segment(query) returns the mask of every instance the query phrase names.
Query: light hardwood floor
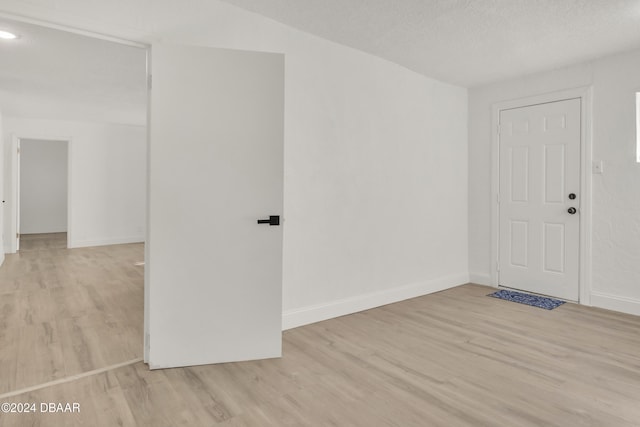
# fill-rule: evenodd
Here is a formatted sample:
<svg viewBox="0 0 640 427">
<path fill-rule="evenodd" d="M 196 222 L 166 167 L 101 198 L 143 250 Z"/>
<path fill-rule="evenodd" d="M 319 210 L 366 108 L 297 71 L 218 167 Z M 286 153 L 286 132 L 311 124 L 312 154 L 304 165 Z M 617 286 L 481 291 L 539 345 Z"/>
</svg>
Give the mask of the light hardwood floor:
<svg viewBox="0 0 640 427">
<path fill-rule="evenodd" d="M 24 253 L 26 251 L 37 251 L 51 249 L 67 249 L 67 233 L 61 232 L 63 233 L 30 234 L 23 234 L 20 239 L 20 253 Z"/>
<path fill-rule="evenodd" d="M 329 426 L 640 426 L 640 317 L 570 304 L 549 311 L 486 297 L 493 289 L 475 285 L 466 285 L 446 291 L 294 329 L 284 333 L 284 358 L 278 359 L 154 371 L 139 363 L 3 400 L 7 402 L 78 402 L 82 412 L 74 414 L 0 414 L 0 426 Z"/>
<path fill-rule="evenodd" d="M 143 267 L 133 265 L 144 258 L 142 244 L 120 245 L 66 250 L 66 233 L 21 236 L 21 250 L 16 254 L 8 254 L 0 271 L 0 394 L 104 367 L 142 356 L 143 331 Z"/>
</svg>

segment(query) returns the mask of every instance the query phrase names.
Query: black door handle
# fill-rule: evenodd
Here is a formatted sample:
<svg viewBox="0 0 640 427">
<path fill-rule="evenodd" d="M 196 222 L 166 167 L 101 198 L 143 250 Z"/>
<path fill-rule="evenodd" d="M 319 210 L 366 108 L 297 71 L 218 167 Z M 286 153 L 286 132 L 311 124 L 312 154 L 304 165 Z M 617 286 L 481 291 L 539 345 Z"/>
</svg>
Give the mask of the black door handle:
<svg viewBox="0 0 640 427">
<path fill-rule="evenodd" d="M 269 216 L 269 219 L 258 219 L 257 222 L 259 224 L 268 224 L 271 226 L 279 226 L 280 224 L 280 217 L 277 215 L 273 215 Z"/>
<path fill-rule="evenodd" d="M 571 206 L 568 210 L 568 213 L 573 215 L 574 214 L 577 212 L 576 208 L 572 207 Z"/>
</svg>

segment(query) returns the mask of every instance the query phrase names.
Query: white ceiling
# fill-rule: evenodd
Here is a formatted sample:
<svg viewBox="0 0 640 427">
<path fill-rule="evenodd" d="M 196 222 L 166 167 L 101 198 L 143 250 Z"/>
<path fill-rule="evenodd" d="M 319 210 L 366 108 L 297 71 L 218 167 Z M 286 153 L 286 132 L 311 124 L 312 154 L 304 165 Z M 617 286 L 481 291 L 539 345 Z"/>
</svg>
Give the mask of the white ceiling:
<svg viewBox="0 0 640 427">
<path fill-rule="evenodd" d="M 222 0 L 228 3 L 253 11 L 302 30 L 379 56 L 436 79 L 468 87 L 529 73 L 568 65 L 608 54 L 640 47 L 640 0 L 307 0 Z M 0 29 L 12 30 L 21 36 L 19 40 L 10 42 L 0 40 L 0 110 L 6 115 L 60 119 L 79 119 L 120 123 L 144 124 L 146 119 L 145 50 L 65 32 L 0 18 Z"/>
<path fill-rule="evenodd" d="M 260 14 L 296 28 L 381 57 L 433 78 L 460 85 L 470 87 L 529 73 L 561 67 L 613 53 L 640 47 L 640 0 L 222 0 L 229 3 Z"/>
<path fill-rule="evenodd" d="M 0 18 L 0 29 L 10 30 L 20 36 L 19 40 L 9 41 L 0 40 L 0 111 L 9 116 L 40 117 L 55 119 L 79 119 L 104 122 L 136 124 L 144 124 L 146 119 L 146 51 L 141 49 L 38 26 L 10 21 Z"/>
</svg>

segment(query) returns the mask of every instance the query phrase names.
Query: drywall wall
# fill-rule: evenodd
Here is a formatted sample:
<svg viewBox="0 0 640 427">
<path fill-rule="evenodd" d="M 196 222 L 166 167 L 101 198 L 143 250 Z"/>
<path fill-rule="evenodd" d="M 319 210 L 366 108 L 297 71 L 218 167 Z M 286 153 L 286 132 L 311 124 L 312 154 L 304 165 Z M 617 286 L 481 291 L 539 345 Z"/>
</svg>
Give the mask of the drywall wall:
<svg viewBox="0 0 640 427">
<path fill-rule="evenodd" d="M 106 105 L 101 105 L 95 102 L 84 102 L 71 98 L 62 98 L 56 93 L 47 93 L 45 89 L 40 97 L 31 93 L 25 93 L 21 87 L 17 87 L 10 90 L 0 86 L 0 97 L 5 115 L 17 117 L 44 118 L 55 120 L 65 120 L 140 125 L 144 125 L 146 120 L 146 111 L 144 107 L 136 108 L 129 105 L 115 106 L 110 102 Z M 104 98 L 111 101 L 109 92 L 103 87 L 103 93 L 109 94 Z M 145 70 L 144 65 L 140 70 L 144 74 Z M 98 86 L 100 80 L 96 79 Z"/>
<path fill-rule="evenodd" d="M 84 3 L 71 0 L 26 2 L 4 0 L 3 8 L 14 13 L 140 41 L 173 43 L 285 53 L 285 178 L 283 294 L 284 328 L 290 327 L 458 285 L 467 282 L 467 90 L 435 81 L 392 63 L 310 35 L 218 1 L 153 1 L 131 2 L 123 0 Z M 175 263 L 188 254 L 176 253 Z"/>
<path fill-rule="evenodd" d="M 144 241 L 146 186 L 146 129 L 142 126 L 118 125 L 52 120 L 26 119 L 6 116 L 4 122 L 4 141 L 11 141 L 10 135 L 34 139 L 49 139 L 70 140 L 69 148 L 70 152 L 69 162 L 70 178 L 69 195 L 71 202 L 70 221 L 68 225 L 70 234 L 69 247 L 78 247 Z M 6 178 L 11 176 L 11 144 L 5 144 L 5 195 L 11 194 L 11 185 Z M 5 213 L 14 213 L 14 201 L 7 197 Z M 5 235 L 9 235 L 16 221 L 5 221 Z"/>
<path fill-rule="evenodd" d="M 470 263 L 471 280 L 479 282 L 488 282 L 492 267 L 490 262 L 491 204 L 494 199 L 491 193 L 491 105 L 498 102 L 583 86 L 592 86 L 593 94 L 592 128 L 594 161 L 603 160 L 604 171 L 603 175 L 592 175 L 592 256 L 587 266 L 592 276 L 590 304 L 602 307 L 640 314 L 640 201 L 640 164 L 636 162 L 635 94 L 640 88 L 640 50 L 562 69 L 528 76 L 496 84 L 471 89 L 469 95 L 469 209 Z"/>
<path fill-rule="evenodd" d="M 20 153 L 20 234 L 67 232 L 67 141 L 36 140 L 22 139 Z"/>
</svg>

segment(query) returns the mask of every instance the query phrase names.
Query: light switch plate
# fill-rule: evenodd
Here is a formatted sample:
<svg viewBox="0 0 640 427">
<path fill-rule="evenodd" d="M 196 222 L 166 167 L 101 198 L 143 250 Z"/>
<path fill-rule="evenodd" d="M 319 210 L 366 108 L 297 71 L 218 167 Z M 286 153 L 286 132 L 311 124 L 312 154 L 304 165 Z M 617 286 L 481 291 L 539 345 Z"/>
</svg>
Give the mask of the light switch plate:
<svg viewBox="0 0 640 427">
<path fill-rule="evenodd" d="M 592 167 L 592 173 L 595 174 L 603 174 L 603 161 L 601 160 L 596 160 L 598 161 L 594 161 Z"/>
</svg>

